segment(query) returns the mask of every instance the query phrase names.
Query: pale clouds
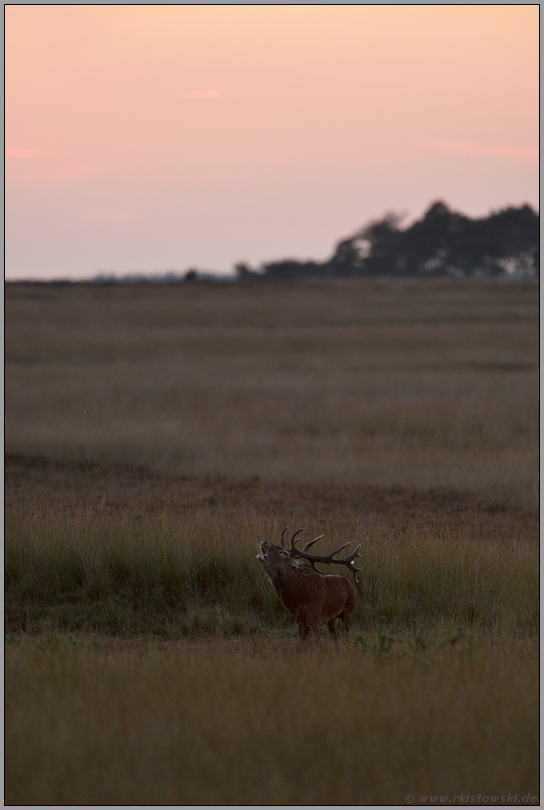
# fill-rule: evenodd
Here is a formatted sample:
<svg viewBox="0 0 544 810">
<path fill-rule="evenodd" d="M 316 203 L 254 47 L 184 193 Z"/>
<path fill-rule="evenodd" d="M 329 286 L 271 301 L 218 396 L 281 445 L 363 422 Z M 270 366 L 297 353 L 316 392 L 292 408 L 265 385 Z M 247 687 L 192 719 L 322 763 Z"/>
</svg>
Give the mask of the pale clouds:
<svg viewBox="0 0 544 810">
<path fill-rule="evenodd" d="M 86 180 L 97 175 L 97 170 L 95 166 L 85 164 L 66 166 L 45 164 L 23 163 L 18 163 L 14 166 L 6 165 L 5 183 L 7 187 L 24 186 L 38 186 L 46 184 L 53 184 L 65 182 Z"/>
<path fill-rule="evenodd" d="M 39 154 L 38 150 L 30 148 L 6 147 L 5 150 L 5 158 L 28 159 L 37 157 Z"/>
<path fill-rule="evenodd" d="M 216 90 L 194 89 L 189 91 L 185 94 L 185 98 L 190 99 L 212 100 L 216 100 L 221 98 L 222 94 Z"/>
</svg>

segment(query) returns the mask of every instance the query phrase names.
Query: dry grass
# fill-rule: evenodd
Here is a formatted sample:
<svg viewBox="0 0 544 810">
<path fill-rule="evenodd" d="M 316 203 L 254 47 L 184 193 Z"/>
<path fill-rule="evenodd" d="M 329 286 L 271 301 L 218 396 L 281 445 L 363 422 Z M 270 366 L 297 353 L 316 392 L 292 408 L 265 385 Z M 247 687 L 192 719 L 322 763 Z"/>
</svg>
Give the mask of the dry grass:
<svg viewBox="0 0 544 810">
<path fill-rule="evenodd" d="M 109 805 L 403 805 L 405 794 L 438 794 L 482 793 L 489 795 L 538 793 L 538 663 L 536 645 L 517 643 L 508 652 L 479 638 L 470 648 L 462 644 L 429 654 L 402 649 L 395 655 L 364 652 L 360 647 L 301 646 L 298 642 L 199 643 L 107 645 L 54 636 L 49 639 L 9 644 L 6 655 L 6 804 Z"/>
<path fill-rule="evenodd" d="M 155 470 L 184 475 L 222 474 L 238 479 L 257 475 L 269 481 L 332 482 L 468 490 L 497 502 L 534 506 L 537 502 L 538 424 L 538 289 L 535 283 L 424 281 L 383 282 L 369 281 L 290 285 L 180 285 L 173 287 L 45 287 L 8 285 L 6 299 L 6 450 L 31 455 L 145 465 Z"/>
<path fill-rule="evenodd" d="M 404 804 L 404 796 L 479 794 L 491 796 L 538 794 L 538 291 L 537 284 L 471 280 L 369 281 L 289 285 L 68 286 L 8 285 L 6 293 L 6 660 L 6 803 L 11 804 L 332 804 Z M 330 545 L 361 541 L 363 570 L 351 643 L 336 646 L 319 638 L 303 646 L 255 558 L 260 539 L 276 539 L 285 524 L 322 534 Z"/>
<path fill-rule="evenodd" d="M 278 540 L 279 523 L 262 513 L 207 506 L 182 516 L 165 511 L 148 514 L 99 513 L 78 509 L 68 514 L 56 510 L 40 515 L 11 507 L 6 524 L 5 559 L 6 587 L 6 629 L 15 632 L 37 632 L 47 629 L 131 635 L 142 633 L 178 638 L 183 635 L 216 637 L 262 633 L 285 615 L 256 558 L 261 539 Z M 394 632 L 405 633 L 412 623 L 430 629 L 446 626 L 451 635 L 459 625 L 468 633 L 474 627 L 485 630 L 492 636 L 524 637 L 538 632 L 538 547 L 532 538 L 501 534 L 478 541 L 470 526 L 437 530 L 409 528 L 396 536 L 369 529 L 372 525 L 353 514 L 335 529 L 327 544 L 333 548 L 353 540 L 363 543 L 358 606 L 354 615 L 356 633 L 374 633 L 382 618 Z M 318 536 L 320 526 L 309 524 Z"/>
</svg>

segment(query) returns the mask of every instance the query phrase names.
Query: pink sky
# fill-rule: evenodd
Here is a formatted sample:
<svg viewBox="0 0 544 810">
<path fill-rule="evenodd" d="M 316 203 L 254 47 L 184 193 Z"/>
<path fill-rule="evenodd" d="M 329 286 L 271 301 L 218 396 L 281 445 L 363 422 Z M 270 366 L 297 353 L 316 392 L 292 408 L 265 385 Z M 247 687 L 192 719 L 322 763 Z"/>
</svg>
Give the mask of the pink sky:
<svg viewBox="0 0 544 810">
<path fill-rule="evenodd" d="M 485 215 L 492 209 L 525 203 L 538 207 L 538 103 L 539 9 L 537 5 L 203 6 L 12 5 L 5 8 L 6 74 L 6 278 L 84 278 L 100 273 L 185 271 L 189 266 L 228 273 L 237 261 L 260 262 L 288 257 L 324 259 L 337 240 L 390 210 L 406 214 L 408 223 L 437 198 L 470 215 Z"/>
</svg>

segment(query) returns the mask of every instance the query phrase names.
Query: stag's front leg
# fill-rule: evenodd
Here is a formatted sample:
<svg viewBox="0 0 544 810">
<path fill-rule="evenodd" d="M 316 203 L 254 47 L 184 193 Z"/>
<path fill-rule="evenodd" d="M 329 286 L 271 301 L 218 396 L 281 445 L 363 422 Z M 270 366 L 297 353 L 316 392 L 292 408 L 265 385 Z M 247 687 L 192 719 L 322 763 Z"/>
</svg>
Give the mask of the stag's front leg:
<svg viewBox="0 0 544 810">
<path fill-rule="evenodd" d="M 298 625 L 302 642 L 303 641 L 306 640 L 310 632 L 310 627 L 303 607 L 300 607 L 296 612 L 294 616 L 295 620 Z"/>
<path fill-rule="evenodd" d="M 315 618 L 311 612 L 309 616 L 307 610 L 301 610 L 296 617 L 300 632 L 302 641 L 306 640 L 310 634 L 319 635 L 319 623 Z"/>
</svg>

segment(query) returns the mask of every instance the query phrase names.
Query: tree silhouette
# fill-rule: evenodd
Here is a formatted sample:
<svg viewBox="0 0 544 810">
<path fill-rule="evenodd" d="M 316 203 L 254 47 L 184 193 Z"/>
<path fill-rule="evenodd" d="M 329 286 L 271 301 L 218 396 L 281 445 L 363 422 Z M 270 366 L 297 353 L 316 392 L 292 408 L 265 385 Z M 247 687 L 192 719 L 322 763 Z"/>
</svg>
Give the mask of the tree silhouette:
<svg viewBox="0 0 544 810">
<path fill-rule="evenodd" d="M 539 274 L 539 216 L 530 206 L 508 207 L 481 218 L 472 218 L 451 210 L 442 200 L 432 203 L 421 219 L 404 229 L 399 226 L 403 218 L 390 212 L 380 219 L 372 221 L 352 235 L 338 242 L 331 257 L 323 263 L 288 259 L 263 264 L 256 272 L 243 263 L 235 266 L 240 281 L 249 278 L 283 280 L 310 278 L 387 275 L 396 276 L 487 275 L 499 276 L 508 273 Z"/>
</svg>

